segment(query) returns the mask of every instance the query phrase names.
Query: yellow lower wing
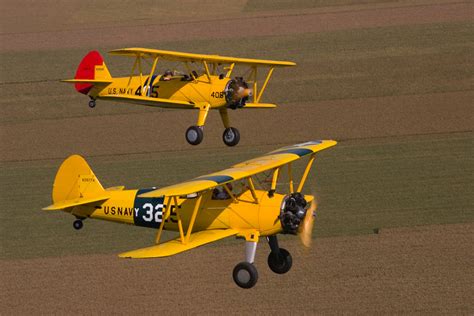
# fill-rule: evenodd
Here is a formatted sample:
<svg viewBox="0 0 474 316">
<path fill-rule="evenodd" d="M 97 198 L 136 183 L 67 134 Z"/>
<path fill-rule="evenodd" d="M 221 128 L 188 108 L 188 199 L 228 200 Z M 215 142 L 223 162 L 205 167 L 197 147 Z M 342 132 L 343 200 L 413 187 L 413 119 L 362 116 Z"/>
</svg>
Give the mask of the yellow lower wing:
<svg viewBox="0 0 474 316">
<path fill-rule="evenodd" d="M 134 250 L 120 254 L 119 257 L 124 258 L 134 258 L 139 259 L 171 256 L 197 247 L 209 243 L 238 234 L 238 231 L 231 229 L 226 229 L 224 230 L 210 230 L 202 231 L 191 234 L 189 242 L 185 244 L 182 243 L 180 238 L 175 239 L 161 244 L 145 248 Z"/>
<path fill-rule="evenodd" d="M 167 99 L 161 98 L 154 98 L 145 96 L 127 95 L 108 95 L 104 96 L 100 96 L 100 99 L 115 101 L 125 102 L 143 105 L 149 106 L 153 106 L 169 108 L 176 108 L 187 109 L 194 108 L 197 106 L 192 103 L 184 101 Z"/>
<path fill-rule="evenodd" d="M 276 106 L 275 104 L 263 103 L 246 103 L 244 106 L 244 108 L 276 108 Z"/>
</svg>

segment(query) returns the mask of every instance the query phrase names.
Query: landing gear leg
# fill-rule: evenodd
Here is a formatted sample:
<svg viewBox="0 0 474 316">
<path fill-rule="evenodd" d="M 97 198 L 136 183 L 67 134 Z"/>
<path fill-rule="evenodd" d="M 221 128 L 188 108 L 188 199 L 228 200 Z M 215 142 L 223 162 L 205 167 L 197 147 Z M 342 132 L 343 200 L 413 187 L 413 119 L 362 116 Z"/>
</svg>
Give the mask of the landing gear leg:
<svg viewBox="0 0 474 316">
<path fill-rule="evenodd" d="M 236 145 L 239 143 L 240 139 L 240 134 L 237 128 L 231 127 L 230 124 L 227 108 L 221 108 L 219 111 L 221 118 L 225 128 L 223 135 L 223 141 L 226 145 L 231 147 Z"/>
<path fill-rule="evenodd" d="M 255 241 L 246 241 L 246 261 L 240 263 L 236 265 L 233 271 L 233 278 L 235 282 L 239 287 L 248 289 L 253 287 L 257 283 L 258 277 L 258 272 L 253 264 L 255 257 L 257 242 Z"/>
<path fill-rule="evenodd" d="M 203 129 L 210 107 L 209 103 L 204 105 L 200 106 L 199 111 L 198 121 L 196 126 L 192 126 L 188 128 L 185 135 L 186 137 L 187 142 L 192 145 L 197 145 L 201 143 L 203 139 L 204 134 L 203 133 Z"/>
<path fill-rule="evenodd" d="M 286 273 L 291 269 L 292 265 L 292 258 L 290 253 L 285 249 L 279 247 L 277 238 L 276 234 L 271 236 L 267 237 L 268 242 L 271 249 L 271 251 L 268 257 L 268 265 L 272 271 L 278 274 L 282 274 Z"/>
</svg>

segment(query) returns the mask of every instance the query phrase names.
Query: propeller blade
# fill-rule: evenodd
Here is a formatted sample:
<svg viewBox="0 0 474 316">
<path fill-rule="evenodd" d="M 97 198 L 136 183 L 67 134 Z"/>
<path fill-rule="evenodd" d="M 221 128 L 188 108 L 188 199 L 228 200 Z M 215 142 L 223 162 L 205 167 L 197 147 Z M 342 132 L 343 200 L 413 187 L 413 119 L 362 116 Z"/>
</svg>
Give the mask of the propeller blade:
<svg viewBox="0 0 474 316">
<path fill-rule="evenodd" d="M 239 87 L 236 93 L 236 94 L 239 99 L 253 95 L 252 94 L 252 90 L 248 88 L 242 86 L 240 87 Z"/>
<path fill-rule="evenodd" d="M 312 235 L 315 213 L 317 205 L 316 200 L 314 199 L 311 204 L 301 225 L 299 234 L 301 241 L 304 246 L 308 248 L 311 246 L 312 239 Z"/>
</svg>

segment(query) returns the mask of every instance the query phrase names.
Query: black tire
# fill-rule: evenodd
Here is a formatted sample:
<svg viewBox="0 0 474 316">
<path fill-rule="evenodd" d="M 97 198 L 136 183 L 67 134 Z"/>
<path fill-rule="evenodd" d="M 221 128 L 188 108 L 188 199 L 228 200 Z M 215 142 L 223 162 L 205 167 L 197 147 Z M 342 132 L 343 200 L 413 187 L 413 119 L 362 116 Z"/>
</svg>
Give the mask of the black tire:
<svg viewBox="0 0 474 316">
<path fill-rule="evenodd" d="M 83 227 L 83 221 L 78 219 L 79 220 L 75 220 L 73 223 L 73 225 L 74 229 L 79 230 Z"/>
<path fill-rule="evenodd" d="M 187 142 L 192 145 L 197 145 L 201 143 L 203 139 L 203 132 L 201 127 L 196 126 L 192 126 L 188 128 L 185 135 Z"/>
<path fill-rule="evenodd" d="M 91 100 L 90 102 L 89 100 L 89 106 L 90 108 L 94 108 L 96 105 L 96 101 L 95 100 Z"/>
<path fill-rule="evenodd" d="M 234 267 L 233 273 L 233 277 L 234 281 L 239 287 L 247 289 L 254 287 L 257 282 L 258 278 L 258 274 L 257 270 L 253 264 L 246 262 L 241 262 Z"/>
<path fill-rule="evenodd" d="M 223 140 L 226 145 L 230 147 L 234 146 L 238 144 L 240 140 L 240 134 L 238 130 L 238 129 L 231 127 L 230 128 L 226 128 L 223 134 Z"/>
<path fill-rule="evenodd" d="M 292 265 L 292 259 L 291 255 L 286 249 L 282 248 L 280 248 L 280 252 L 278 254 L 274 252 L 270 252 L 270 253 L 268 257 L 268 264 L 271 270 L 276 273 L 278 274 L 282 274 L 286 273 L 291 269 Z"/>
</svg>

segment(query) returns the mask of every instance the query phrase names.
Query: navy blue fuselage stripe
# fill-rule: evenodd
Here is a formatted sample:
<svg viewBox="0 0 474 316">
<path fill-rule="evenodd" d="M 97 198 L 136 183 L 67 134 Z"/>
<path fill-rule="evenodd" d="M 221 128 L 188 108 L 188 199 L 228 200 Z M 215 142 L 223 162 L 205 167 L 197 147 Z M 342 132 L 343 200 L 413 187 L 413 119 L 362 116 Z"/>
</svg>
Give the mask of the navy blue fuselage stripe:
<svg viewBox="0 0 474 316">
<path fill-rule="evenodd" d="M 308 154 L 313 153 L 313 151 L 309 149 L 301 148 L 292 148 L 294 149 L 290 149 L 279 151 L 281 152 L 276 152 L 272 153 L 272 155 L 275 154 L 287 154 L 285 153 L 295 154 L 299 156 L 300 157 L 304 156 Z"/>
<path fill-rule="evenodd" d="M 208 176 L 200 177 L 196 179 L 192 180 L 195 181 L 206 180 L 213 181 L 219 184 L 233 180 L 234 178 L 229 176 L 223 175 L 217 175 L 215 176 Z"/>
<path fill-rule="evenodd" d="M 155 186 L 154 188 L 150 188 L 138 189 L 136 196 L 140 195 L 141 194 L 142 194 L 156 190 L 158 189 Z"/>
<path fill-rule="evenodd" d="M 165 206 L 164 203 L 164 197 L 141 198 L 139 195 L 152 191 L 156 190 L 158 188 L 145 188 L 138 190 L 134 200 L 134 213 L 133 211 L 134 224 L 138 226 L 154 228 L 159 228 L 163 219 L 162 216 L 163 210 Z"/>
</svg>

